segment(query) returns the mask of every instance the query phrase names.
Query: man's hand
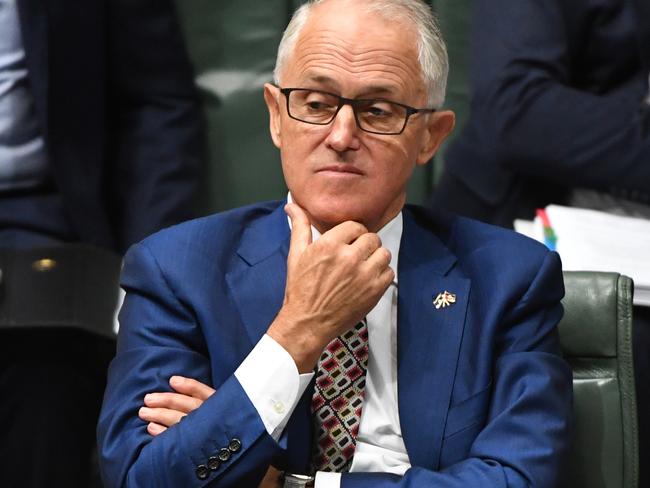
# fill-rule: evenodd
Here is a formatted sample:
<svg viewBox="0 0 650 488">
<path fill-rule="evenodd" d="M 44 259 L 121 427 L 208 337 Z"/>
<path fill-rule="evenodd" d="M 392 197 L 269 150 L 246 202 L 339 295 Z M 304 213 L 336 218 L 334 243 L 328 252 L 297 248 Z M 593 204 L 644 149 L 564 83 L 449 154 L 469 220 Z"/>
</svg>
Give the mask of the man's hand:
<svg viewBox="0 0 650 488">
<path fill-rule="evenodd" d="M 214 393 L 214 389 L 196 380 L 179 376 L 171 376 L 170 385 L 175 392 L 158 392 L 147 394 L 144 398 L 144 407 L 140 408 L 138 416 L 144 421 L 148 422 L 147 430 L 149 434 L 155 436 L 163 432 L 169 427 L 177 423 L 186 415 L 197 408 Z"/>
<path fill-rule="evenodd" d="M 163 432 L 172 425 L 179 422 L 185 415 L 201 406 L 204 401 L 214 393 L 214 389 L 196 380 L 179 376 L 172 376 L 169 383 L 177 393 L 169 392 L 150 393 L 146 395 L 144 401 L 146 406 L 141 408 L 139 412 L 139 417 L 149 423 L 147 429 L 148 433 L 155 436 Z M 258 488 L 281 488 L 281 472 L 271 465 Z"/>
<path fill-rule="evenodd" d="M 376 234 L 368 232 L 362 224 L 350 221 L 341 223 L 323 234 L 317 242 L 312 243 L 310 222 L 304 211 L 297 204 L 288 204 L 285 209 L 292 222 L 291 244 L 287 261 L 287 280 L 283 305 L 267 333 L 290 353 L 302 374 L 312 370 L 325 346 L 334 338 L 354 326 L 375 306 L 394 278 L 394 273 L 389 266 L 391 257 L 390 252 L 381 246 L 381 241 Z"/>
</svg>

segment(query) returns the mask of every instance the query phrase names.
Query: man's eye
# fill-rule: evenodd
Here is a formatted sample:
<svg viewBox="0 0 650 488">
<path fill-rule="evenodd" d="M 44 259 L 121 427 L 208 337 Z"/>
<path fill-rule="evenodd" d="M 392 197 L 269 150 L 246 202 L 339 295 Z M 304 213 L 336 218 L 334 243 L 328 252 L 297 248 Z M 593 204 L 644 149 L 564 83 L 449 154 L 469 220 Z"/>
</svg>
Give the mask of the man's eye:
<svg viewBox="0 0 650 488">
<path fill-rule="evenodd" d="M 319 101 L 308 101 L 306 104 L 309 109 L 314 110 L 324 110 L 330 108 L 330 105 L 326 103 Z"/>
<path fill-rule="evenodd" d="M 392 111 L 390 107 L 384 104 L 380 105 L 374 105 L 367 107 L 365 111 L 368 115 L 373 117 L 382 118 L 389 117 L 393 115 Z"/>
</svg>

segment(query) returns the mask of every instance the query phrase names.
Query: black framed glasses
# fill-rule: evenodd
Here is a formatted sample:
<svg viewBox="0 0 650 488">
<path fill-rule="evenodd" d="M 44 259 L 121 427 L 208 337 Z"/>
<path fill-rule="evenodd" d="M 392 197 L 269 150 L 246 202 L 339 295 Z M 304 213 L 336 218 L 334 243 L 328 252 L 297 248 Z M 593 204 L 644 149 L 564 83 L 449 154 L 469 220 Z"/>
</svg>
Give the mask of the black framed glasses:
<svg viewBox="0 0 650 488">
<path fill-rule="evenodd" d="M 310 124 L 319 125 L 328 125 L 333 121 L 343 106 L 348 104 L 352 107 L 357 126 L 363 131 L 375 134 L 388 135 L 397 135 L 403 132 L 410 117 L 418 113 L 433 113 L 437 109 L 429 108 L 415 108 L 407 105 L 384 99 L 350 99 L 325 91 L 302 88 L 280 88 L 281 93 L 286 97 L 288 115 L 293 119 Z"/>
</svg>

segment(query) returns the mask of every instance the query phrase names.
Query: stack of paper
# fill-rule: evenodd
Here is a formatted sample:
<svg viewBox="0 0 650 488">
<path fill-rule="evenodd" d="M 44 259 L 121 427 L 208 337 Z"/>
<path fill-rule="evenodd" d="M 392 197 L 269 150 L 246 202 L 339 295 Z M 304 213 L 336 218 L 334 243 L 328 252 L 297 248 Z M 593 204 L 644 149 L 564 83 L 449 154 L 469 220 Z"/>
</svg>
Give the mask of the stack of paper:
<svg viewBox="0 0 650 488">
<path fill-rule="evenodd" d="M 621 216 L 599 211 L 554 205 L 545 208 L 551 225 L 557 237 L 557 249 L 562 259 L 564 270 L 614 271 L 631 277 L 635 283 L 634 304 L 650 306 L 650 220 Z M 537 217 L 532 224 L 520 221 L 515 221 L 515 229 L 539 241 L 544 242 L 542 222 Z"/>
</svg>

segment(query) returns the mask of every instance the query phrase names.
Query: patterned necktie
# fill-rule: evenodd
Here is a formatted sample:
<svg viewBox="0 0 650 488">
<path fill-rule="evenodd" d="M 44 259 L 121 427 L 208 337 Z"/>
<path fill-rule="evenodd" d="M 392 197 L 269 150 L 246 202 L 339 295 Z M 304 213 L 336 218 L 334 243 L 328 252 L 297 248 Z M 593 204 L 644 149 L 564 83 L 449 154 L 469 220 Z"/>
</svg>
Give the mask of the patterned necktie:
<svg viewBox="0 0 650 488">
<path fill-rule="evenodd" d="M 313 471 L 347 472 L 350 468 L 356 445 L 356 439 L 359 428 L 363 400 L 368 357 L 368 332 L 366 318 L 354 327 L 330 342 L 319 359 L 312 405 L 315 438 L 312 462 Z"/>
</svg>

